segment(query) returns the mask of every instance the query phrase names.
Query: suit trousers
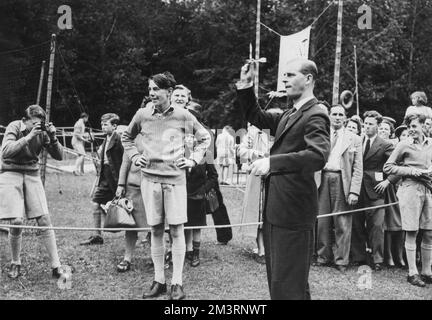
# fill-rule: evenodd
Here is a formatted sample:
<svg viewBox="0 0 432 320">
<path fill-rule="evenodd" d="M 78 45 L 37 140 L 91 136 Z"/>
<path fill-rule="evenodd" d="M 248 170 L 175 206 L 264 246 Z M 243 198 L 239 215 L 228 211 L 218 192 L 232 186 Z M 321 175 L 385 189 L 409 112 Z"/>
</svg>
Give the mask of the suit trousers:
<svg viewBox="0 0 432 320">
<path fill-rule="evenodd" d="M 344 214 L 331 217 L 322 218 L 318 218 L 317 241 L 317 261 L 321 263 L 326 263 L 333 262 L 337 265 L 348 265 L 349 261 L 349 255 L 351 242 L 352 214 Z M 346 201 L 343 189 L 342 177 L 340 172 L 324 172 L 319 192 L 319 213 L 323 214 L 339 212 L 349 210 L 349 206 Z"/>
<path fill-rule="evenodd" d="M 264 220 L 263 231 L 267 273 L 270 296 L 272 300 L 310 300 L 311 298 L 308 281 L 311 260 L 313 248 L 313 230 L 292 230 L 274 225 Z"/>
<path fill-rule="evenodd" d="M 384 253 L 384 228 L 385 208 L 381 208 L 379 209 L 369 210 L 362 212 L 355 213 L 353 219 L 353 225 L 351 249 L 352 261 L 357 262 L 366 261 L 366 242 L 372 250 L 372 255 L 373 263 L 383 263 Z M 359 201 L 359 208 L 378 206 L 384 204 L 384 199 L 370 200 L 363 191 Z"/>
</svg>

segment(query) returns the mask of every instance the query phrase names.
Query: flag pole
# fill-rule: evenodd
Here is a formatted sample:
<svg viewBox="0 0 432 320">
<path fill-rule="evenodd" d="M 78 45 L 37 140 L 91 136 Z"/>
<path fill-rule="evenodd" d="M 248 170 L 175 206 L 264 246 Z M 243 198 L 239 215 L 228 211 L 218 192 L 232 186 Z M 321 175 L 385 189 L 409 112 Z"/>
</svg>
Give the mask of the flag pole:
<svg viewBox="0 0 432 320">
<path fill-rule="evenodd" d="M 342 27 L 343 5 L 343 0 L 339 0 L 338 8 L 337 25 L 336 51 L 335 56 L 334 78 L 333 85 L 333 89 L 332 104 L 339 104 L 339 93 L 340 71 L 341 57 L 342 35 Z"/>
<path fill-rule="evenodd" d="M 260 37 L 261 21 L 260 16 L 261 18 L 261 0 L 257 0 L 257 7 L 256 28 L 256 34 L 255 55 L 255 61 L 256 59 L 255 66 L 255 70 L 254 89 L 255 95 L 258 99 L 259 89 L 259 65 L 258 61 L 260 57 Z"/>
</svg>

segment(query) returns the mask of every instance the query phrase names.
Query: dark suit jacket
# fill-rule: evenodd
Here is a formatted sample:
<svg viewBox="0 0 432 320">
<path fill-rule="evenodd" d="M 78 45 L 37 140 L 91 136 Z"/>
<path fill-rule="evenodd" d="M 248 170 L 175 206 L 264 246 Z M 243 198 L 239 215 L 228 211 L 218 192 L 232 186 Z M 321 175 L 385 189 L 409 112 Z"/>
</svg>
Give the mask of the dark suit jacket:
<svg viewBox="0 0 432 320">
<path fill-rule="evenodd" d="M 289 118 L 286 111 L 280 115 L 264 112 L 258 105 L 252 88 L 238 90 L 238 103 L 250 123 L 261 129 L 270 129 L 270 134 L 276 137 L 270 152 L 270 170 L 271 176 L 267 185 L 266 194 L 265 219 L 271 224 L 293 230 L 313 230 L 318 210 L 318 202 L 317 189 L 314 177 L 314 172 L 321 170 L 326 164 L 330 151 L 330 123 L 328 115 L 315 98 L 306 103 Z"/>
<path fill-rule="evenodd" d="M 383 173 L 383 169 L 384 165 L 394 149 L 394 145 L 390 142 L 383 139 L 377 136 L 373 143 L 370 147 L 369 152 L 363 156 L 363 179 L 361 193 L 366 196 L 370 200 L 376 200 L 384 198 L 384 194 L 380 195 L 374 191 L 375 186 L 381 182 L 376 180 L 376 173 Z M 398 177 L 394 175 L 387 176 L 383 175 L 383 179 L 388 179 L 392 183 L 397 183 Z M 365 137 L 363 138 L 362 143 L 363 145 Z"/>
<path fill-rule="evenodd" d="M 108 160 L 114 181 L 117 186 L 119 176 L 120 169 L 122 162 L 123 154 L 124 150 L 121 141 L 121 137 L 118 133 L 114 132 L 107 149 L 107 154 Z M 100 150 L 100 158 L 101 162 L 98 171 L 98 180 L 96 185 L 99 185 L 100 178 L 102 173 L 102 167 L 104 162 L 105 154 L 104 152 L 107 139 L 105 139 Z"/>
</svg>

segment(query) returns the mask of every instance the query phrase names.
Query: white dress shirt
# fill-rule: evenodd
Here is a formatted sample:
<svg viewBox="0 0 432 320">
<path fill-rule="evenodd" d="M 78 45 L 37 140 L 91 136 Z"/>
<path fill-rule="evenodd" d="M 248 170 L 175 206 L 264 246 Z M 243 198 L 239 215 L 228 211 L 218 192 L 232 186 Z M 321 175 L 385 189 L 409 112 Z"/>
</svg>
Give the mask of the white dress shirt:
<svg viewBox="0 0 432 320">
<path fill-rule="evenodd" d="M 337 130 L 337 135 L 338 137 L 335 145 L 331 151 L 326 165 L 324 169 L 326 170 L 333 171 L 340 171 L 341 169 L 342 144 L 343 142 L 344 136 L 345 130 L 344 132 L 344 127 L 341 128 Z M 331 140 L 333 140 L 335 136 L 335 131 L 332 127 L 330 131 L 331 136 Z"/>
</svg>

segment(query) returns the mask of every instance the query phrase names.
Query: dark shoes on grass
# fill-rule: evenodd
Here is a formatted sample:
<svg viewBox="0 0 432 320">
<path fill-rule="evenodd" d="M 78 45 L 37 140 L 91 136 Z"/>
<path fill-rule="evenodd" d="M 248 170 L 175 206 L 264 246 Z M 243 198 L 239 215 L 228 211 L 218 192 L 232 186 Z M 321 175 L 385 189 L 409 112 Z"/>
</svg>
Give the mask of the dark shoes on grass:
<svg viewBox="0 0 432 320">
<path fill-rule="evenodd" d="M 176 284 L 171 286 L 170 300 L 181 300 L 185 298 L 185 294 L 182 286 L 178 284 Z"/>
<path fill-rule="evenodd" d="M 419 274 L 414 274 L 416 275 L 409 276 L 407 277 L 407 281 L 411 284 L 415 286 L 421 287 L 425 287 L 426 285 L 426 284 L 422 279 Z"/>
<path fill-rule="evenodd" d="M 162 284 L 156 281 L 153 281 L 149 291 L 144 293 L 143 294 L 143 299 L 151 298 L 155 298 L 167 292 L 167 288 L 166 283 L 164 284 Z"/>
<path fill-rule="evenodd" d="M 8 277 L 12 279 L 16 279 L 21 276 L 21 265 L 13 264 L 12 263 L 10 269 L 8 273 Z M 62 268 L 58 267 L 59 268 L 53 268 L 52 271 L 52 277 L 58 279 L 62 277 L 65 273 L 65 272 Z"/>
<path fill-rule="evenodd" d="M 102 236 L 98 235 L 93 235 L 95 236 L 92 236 L 88 239 L 87 240 L 80 243 L 80 245 L 102 245 L 104 242 Z"/>
<path fill-rule="evenodd" d="M 15 264 L 12 263 L 9 270 L 8 275 L 9 278 L 14 279 L 18 278 L 21 274 L 21 265 Z"/>
<path fill-rule="evenodd" d="M 130 262 L 126 260 L 122 260 L 117 266 L 117 271 L 121 273 L 123 273 L 129 271 L 131 267 L 131 263 Z"/>
</svg>

